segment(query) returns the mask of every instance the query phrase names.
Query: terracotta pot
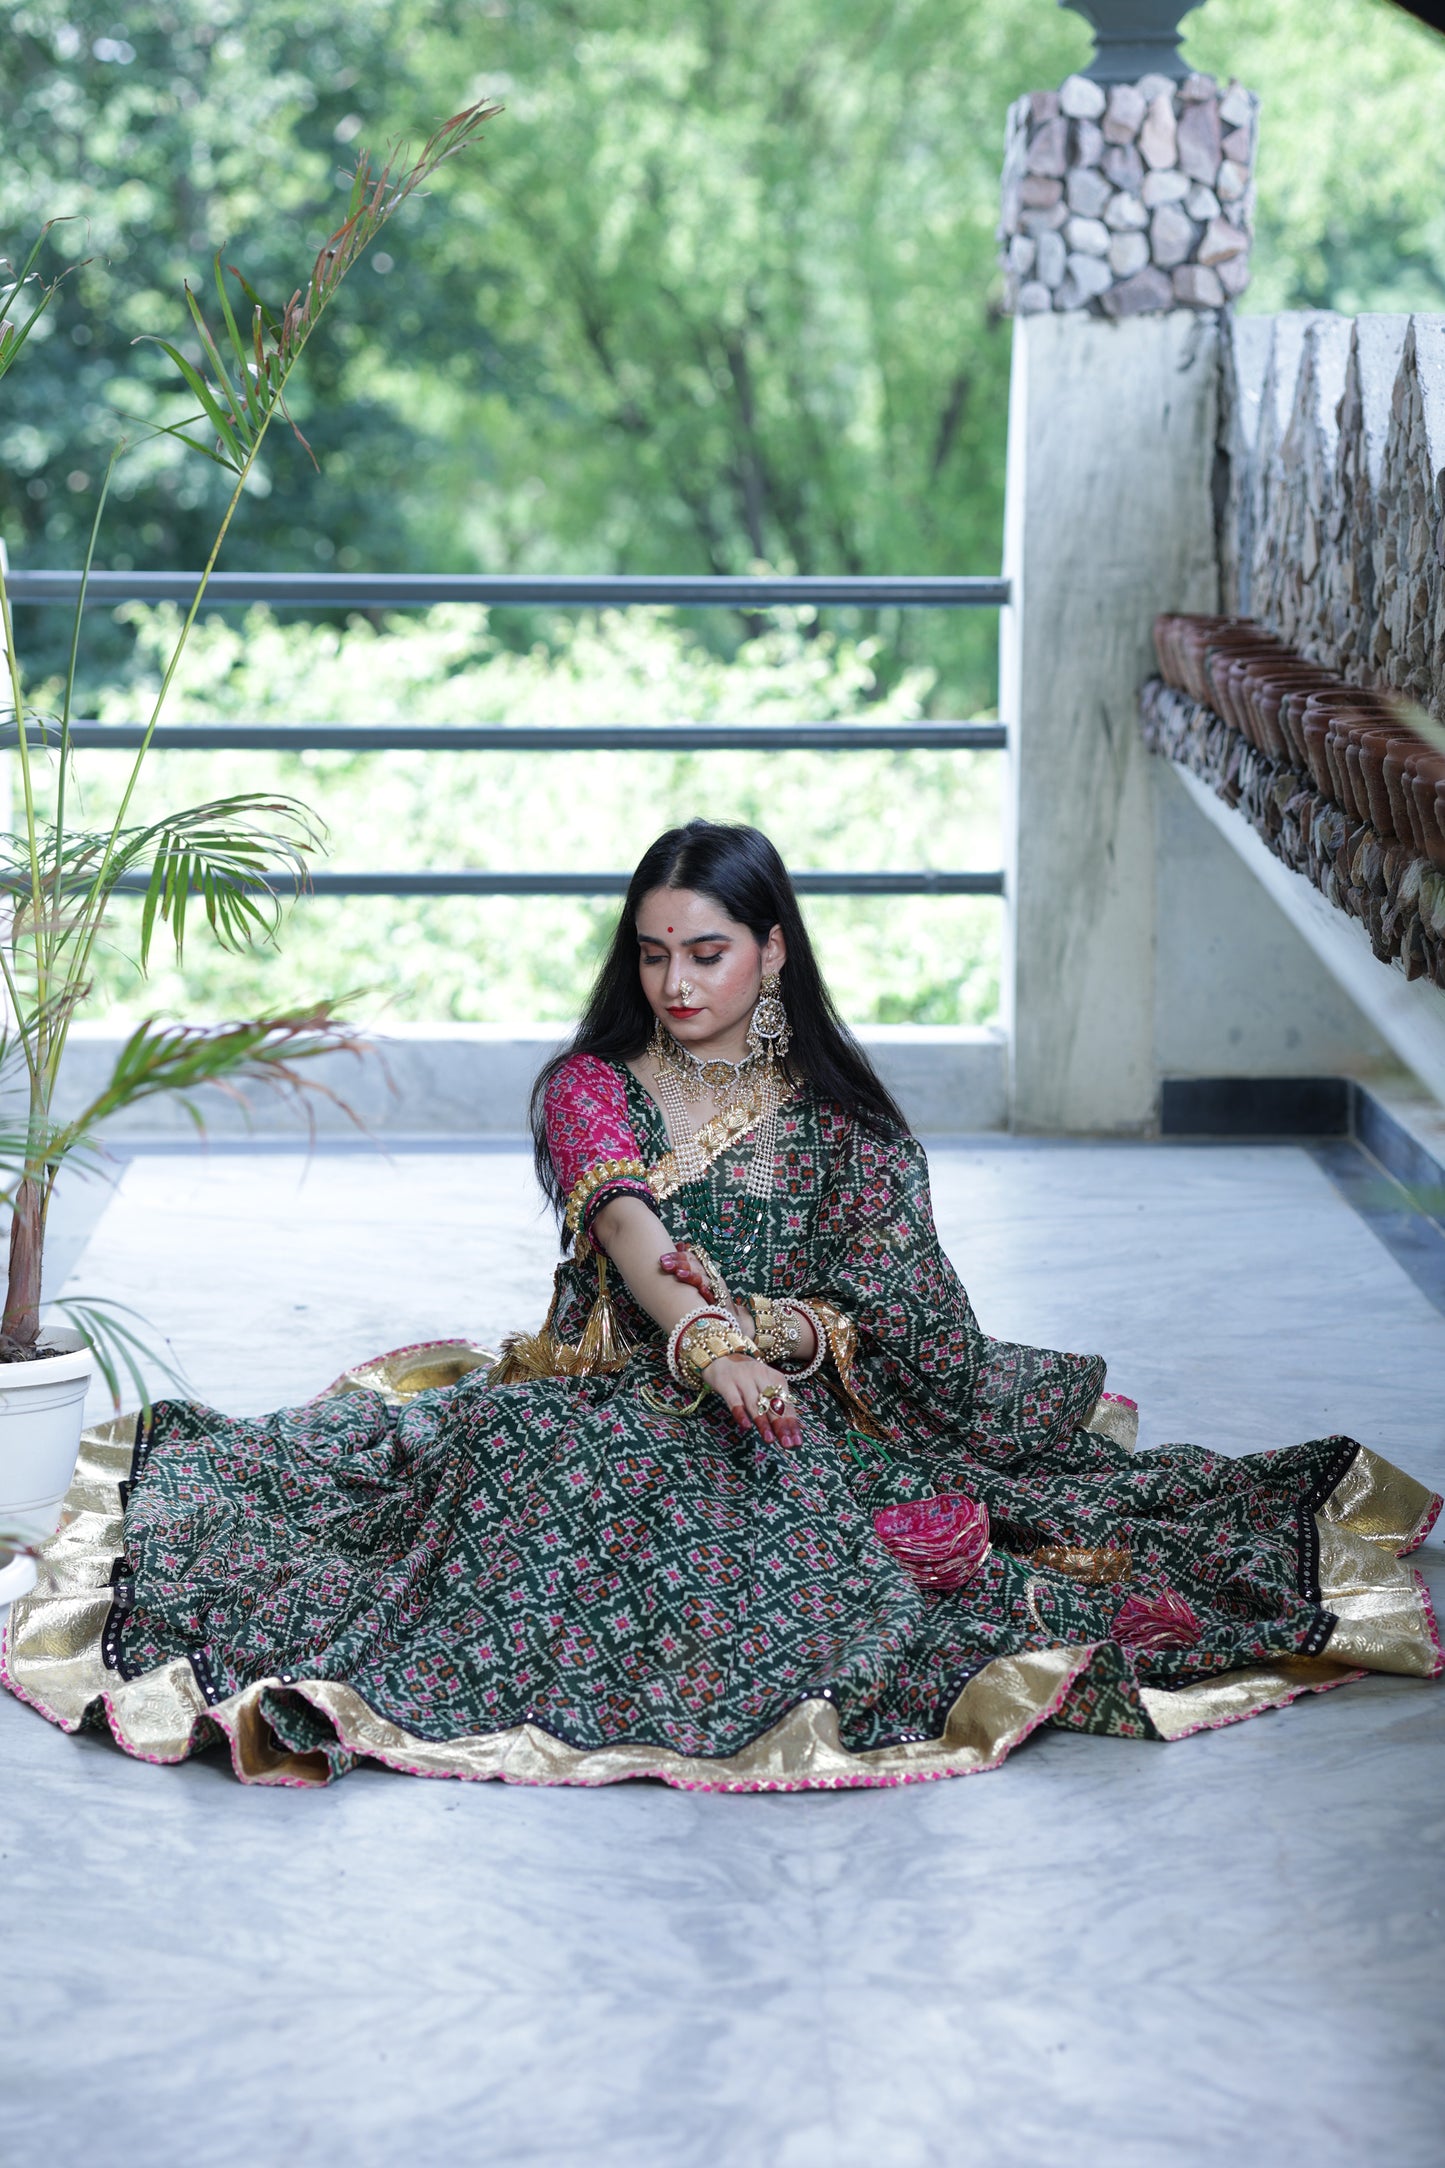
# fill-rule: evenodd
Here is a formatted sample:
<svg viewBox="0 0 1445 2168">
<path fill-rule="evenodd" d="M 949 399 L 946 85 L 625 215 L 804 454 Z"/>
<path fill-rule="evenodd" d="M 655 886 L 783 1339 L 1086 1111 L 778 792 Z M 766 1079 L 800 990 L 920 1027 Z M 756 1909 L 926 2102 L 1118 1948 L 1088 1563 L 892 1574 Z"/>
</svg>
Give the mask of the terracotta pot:
<svg viewBox="0 0 1445 2168">
<path fill-rule="evenodd" d="M 1264 738 L 1278 742 L 1280 759 L 1301 770 L 1307 766 L 1305 747 L 1298 731 L 1298 719 L 1309 694 L 1330 690 L 1329 677 L 1314 666 L 1295 663 L 1282 663 L 1272 666 L 1260 665 L 1253 670 L 1245 695 L 1254 701 Z"/>
<path fill-rule="evenodd" d="M 1445 831 L 1440 822 L 1440 786 L 1445 783 L 1445 757 L 1428 750 L 1411 756 L 1406 771 L 1414 780 L 1414 801 L 1419 820 L 1423 852 L 1436 867 L 1445 870 Z"/>
<path fill-rule="evenodd" d="M 1270 688 L 1275 685 L 1289 665 L 1278 649 L 1263 652 L 1245 651 L 1236 656 L 1229 673 L 1230 694 L 1237 723 L 1247 737 L 1265 753 L 1276 759 L 1289 758 L 1288 749 L 1277 725 L 1278 695 L 1270 699 Z"/>
<path fill-rule="evenodd" d="M 1310 768 L 1318 787 L 1355 818 L 1369 819 L 1368 800 L 1361 776 L 1358 791 L 1347 762 L 1347 746 L 1362 730 L 1376 725 L 1379 719 L 1372 709 L 1357 702 L 1351 690 L 1332 684 L 1328 689 L 1311 693 L 1305 702 L 1301 724 L 1308 750 L 1317 744 L 1318 754 L 1310 759 Z"/>
<path fill-rule="evenodd" d="M 1402 755 L 1415 749 L 1416 742 L 1387 723 L 1378 723 L 1362 732 L 1358 740 L 1360 765 L 1369 806 L 1371 823 L 1382 837 L 1407 842 L 1411 841 L 1408 824 L 1402 834 L 1388 788 L 1384 770 L 1385 759 L 1392 747 L 1400 746 Z"/>
<path fill-rule="evenodd" d="M 1174 682 L 1196 699 L 1207 704 L 1211 698 L 1204 665 L 1209 644 L 1221 636 L 1240 629 L 1240 621 L 1222 617 L 1181 616 L 1173 619 L 1170 634 L 1177 655 L 1178 675 Z"/>
<path fill-rule="evenodd" d="M 1338 804 L 1345 804 L 1344 791 L 1334 745 L 1337 695 L 1332 690 L 1312 694 L 1306 702 L 1303 725 L 1307 747 L 1311 755 L 1311 771 L 1320 790 Z"/>
<path fill-rule="evenodd" d="M 1318 693 L 1327 693 L 1330 689 L 1327 678 L 1317 671 L 1301 668 L 1281 677 L 1282 688 L 1277 725 L 1295 766 L 1302 770 L 1309 770 L 1309 760 L 1303 732 L 1303 716 L 1308 699 Z"/>
<path fill-rule="evenodd" d="M 1370 803 L 1360 757 L 1360 741 L 1377 720 L 1370 711 L 1357 708 L 1351 704 L 1335 707 L 1331 732 L 1326 742 L 1333 754 L 1335 769 L 1339 777 L 1343 794 L 1340 801 L 1343 808 L 1353 817 L 1365 822 L 1371 819 Z"/>
<path fill-rule="evenodd" d="M 1331 726 L 1328 713 L 1318 705 L 1314 695 L 1304 705 L 1300 727 L 1305 747 L 1306 767 L 1318 790 L 1327 797 L 1334 798 L 1336 787 L 1326 759 L 1325 740 Z"/>
<path fill-rule="evenodd" d="M 1187 689 L 1184 629 L 1196 621 L 1181 613 L 1161 613 L 1154 621 L 1152 632 L 1154 648 L 1160 674 L 1168 684 L 1181 689 Z M 1225 620 L 1207 620 L 1202 622 L 1221 624 Z"/>
<path fill-rule="evenodd" d="M 1232 728 L 1240 732 L 1252 743 L 1258 743 L 1258 726 L 1252 710 L 1243 699 L 1242 673 L 1254 657 L 1250 651 L 1216 650 L 1210 656 L 1210 675 L 1216 710 Z"/>
<path fill-rule="evenodd" d="M 1279 682 L 1278 666 L 1259 657 L 1243 664 L 1237 698 L 1252 724 L 1249 734 L 1265 753 L 1276 760 L 1287 761 L 1291 755 L 1279 726 L 1278 713 L 1284 687 Z"/>
<path fill-rule="evenodd" d="M 1414 811 L 1413 789 L 1406 786 L 1405 771 L 1408 762 L 1419 749 L 1419 740 L 1403 734 L 1391 740 L 1382 759 L 1382 775 L 1389 801 L 1395 834 L 1400 841 L 1410 845 L 1417 851 L 1421 849 L 1418 821 Z"/>
<path fill-rule="evenodd" d="M 1247 717 L 1237 697 L 1238 672 L 1246 661 L 1273 659 L 1281 653 L 1277 643 L 1261 641 L 1257 638 L 1219 634 L 1211 641 L 1206 655 L 1205 672 L 1209 688 L 1208 703 L 1233 727 L 1252 740 L 1253 718 Z"/>
</svg>

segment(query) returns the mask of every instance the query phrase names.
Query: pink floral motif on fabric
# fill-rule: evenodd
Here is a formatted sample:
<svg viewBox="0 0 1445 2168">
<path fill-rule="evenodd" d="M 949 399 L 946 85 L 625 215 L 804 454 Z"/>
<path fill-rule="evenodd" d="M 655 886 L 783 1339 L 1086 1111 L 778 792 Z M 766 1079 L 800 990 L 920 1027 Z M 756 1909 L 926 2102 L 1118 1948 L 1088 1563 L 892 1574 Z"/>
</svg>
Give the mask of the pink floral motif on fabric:
<svg viewBox="0 0 1445 2168">
<path fill-rule="evenodd" d="M 981 1568 L 990 1548 L 990 1523 L 985 1505 L 959 1492 L 910 1501 L 879 1510 L 872 1518 L 879 1540 L 920 1588 L 952 1590 L 961 1586 Z"/>
<path fill-rule="evenodd" d="M 1189 1603 L 1173 1589 L 1166 1588 L 1155 1597 L 1132 1595 L 1123 1604 L 1112 1625 L 1111 1636 L 1120 1646 L 1148 1652 L 1195 1647 L 1202 1637 L 1202 1625 Z"/>
<path fill-rule="evenodd" d="M 563 1196 L 569 1198 L 580 1180 L 599 1164 L 616 1161 L 639 1161 L 642 1157 L 629 1113 L 626 1088 L 618 1068 L 595 1056 L 581 1054 L 570 1058 L 549 1082 L 544 1101 L 545 1124 L 549 1150 Z M 651 1201 L 651 1194 L 640 1178 L 619 1180 L 613 1190 L 630 1190 Z"/>
</svg>

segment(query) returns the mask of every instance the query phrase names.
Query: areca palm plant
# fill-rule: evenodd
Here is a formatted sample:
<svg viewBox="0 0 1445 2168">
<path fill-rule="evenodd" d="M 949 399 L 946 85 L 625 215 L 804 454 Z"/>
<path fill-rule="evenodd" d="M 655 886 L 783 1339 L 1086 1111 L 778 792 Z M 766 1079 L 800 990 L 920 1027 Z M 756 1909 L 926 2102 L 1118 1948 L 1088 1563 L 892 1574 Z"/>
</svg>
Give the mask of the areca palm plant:
<svg viewBox="0 0 1445 2168">
<path fill-rule="evenodd" d="M 87 590 L 117 451 L 99 494 L 77 604 L 59 712 L 44 713 L 28 701 L 0 551 L 0 633 L 4 649 L 0 743 L 15 748 L 22 804 L 13 833 L 0 834 L 0 993 L 0 1197 L 12 1210 L 6 1291 L 0 1322 L 0 1362 L 29 1359 L 39 1351 L 41 1288 L 47 1218 L 57 1179 L 68 1163 L 94 1158 L 105 1118 L 161 1092 L 180 1096 L 199 1124 L 195 1093 L 203 1086 L 263 1085 L 300 1098 L 322 1088 L 308 1073 L 317 1056 L 358 1043 L 330 1000 L 211 1027 L 148 1019 L 131 1032 L 104 1087 L 82 1110 L 62 1118 L 56 1111 L 61 1068 L 72 1023 L 90 995 L 97 944 L 113 937 L 114 901 L 120 892 L 142 891 L 135 960 L 143 973 L 156 940 L 168 939 L 181 954 L 188 925 L 201 918 L 210 937 L 233 949 L 273 940 L 281 907 L 276 874 L 299 886 L 325 832 L 308 807 L 288 797 L 247 792 L 157 813 L 144 804 L 147 756 L 232 521 L 274 421 L 291 422 L 285 399 L 292 374 L 350 270 L 403 203 L 470 143 L 496 108 L 476 105 L 441 124 L 411 162 L 359 154 L 346 219 L 322 246 L 305 284 L 280 308 L 269 307 L 242 274 L 215 261 L 215 302 L 208 306 L 187 284 L 188 346 L 160 340 L 197 410 L 163 430 L 227 471 L 232 483 L 212 546 L 165 669 L 113 820 L 97 830 L 77 824 L 72 714 Z M 115 1398 L 127 1374 L 145 1397 L 143 1338 L 121 1305 L 79 1298 L 57 1304 L 90 1347 Z M 48 227 L 22 263 L 0 268 L 0 377 L 13 368 L 62 280 L 38 275 Z"/>
</svg>

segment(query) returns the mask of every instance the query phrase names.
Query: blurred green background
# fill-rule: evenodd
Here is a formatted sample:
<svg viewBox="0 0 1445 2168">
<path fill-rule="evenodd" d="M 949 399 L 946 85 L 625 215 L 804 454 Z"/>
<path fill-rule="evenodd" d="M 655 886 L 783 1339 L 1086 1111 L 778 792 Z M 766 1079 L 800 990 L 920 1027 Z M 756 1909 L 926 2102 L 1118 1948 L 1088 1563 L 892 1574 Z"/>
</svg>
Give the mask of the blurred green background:
<svg viewBox="0 0 1445 2168">
<path fill-rule="evenodd" d="M 297 414 L 319 465 L 278 434 L 227 545 L 229 569 L 990 573 L 999 565 L 1009 346 L 992 241 L 1004 110 L 1019 90 L 1055 84 L 1089 54 L 1087 26 L 1047 0 L 480 0 L 183 0 L 124 11 L 36 0 L 7 9 L 0 231 L 9 250 L 58 212 L 54 259 L 84 260 L 0 407 L 0 529 L 16 564 L 77 565 L 110 445 L 131 425 L 99 561 L 119 568 L 199 564 L 224 490 L 219 472 L 135 425 L 181 415 L 149 331 L 183 337 L 182 280 L 203 281 L 217 246 L 272 298 L 291 293 L 338 216 L 356 147 L 383 148 L 484 94 L 507 110 L 356 274 L 308 359 Z M 475 721 L 989 713 L 994 696 L 996 621 L 987 612 L 593 617 L 442 611 L 383 624 L 211 618 L 174 714 L 262 719 Z M 149 804 L 274 783 L 309 799 L 331 824 L 334 865 L 625 866 L 662 825 L 693 812 L 760 820 L 797 865 L 997 865 L 1001 763 L 996 756 L 239 757 L 163 756 L 150 769 Z M 1208 0 L 1184 25 L 1193 64 L 1247 81 L 1263 98 L 1255 275 L 1246 308 L 1445 309 L 1445 44 L 1382 0 Z M 279 957 L 227 960 L 195 940 L 184 966 L 141 987 L 118 946 L 103 966 L 102 999 L 131 1015 L 163 1004 L 202 1016 L 364 985 L 368 1011 L 413 1018 L 563 1018 L 576 1010 L 608 913 L 587 903 L 480 901 L 427 904 L 311 900 L 289 913 Z M 990 902 L 911 900 L 809 908 L 844 1008 L 857 1020 L 973 1021 L 994 1011 L 1001 911 Z M 161 621 L 132 610 L 92 616 L 81 713 L 131 716 L 154 674 Z M 59 663 L 62 613 L 25 612 L 22 631 L 41 679 Z M 87 803 L 103 812 L 115 779 L 88 758 Z"/>
</svg>

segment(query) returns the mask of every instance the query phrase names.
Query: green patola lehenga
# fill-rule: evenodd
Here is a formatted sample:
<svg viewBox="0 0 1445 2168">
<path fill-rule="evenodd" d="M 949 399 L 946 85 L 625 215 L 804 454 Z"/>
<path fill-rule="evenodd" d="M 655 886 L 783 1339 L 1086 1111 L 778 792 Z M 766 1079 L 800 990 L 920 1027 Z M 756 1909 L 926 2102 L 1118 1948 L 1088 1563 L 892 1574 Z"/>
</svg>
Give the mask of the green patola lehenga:
<svg viewBox="0 0 1445 2168">
<path fill-rule="evenodd" d="M 1401 1560 L 1424 1539 L 1440 1500 L 1343 1436 L 1235 1459 L 1189 1445 L 1133 1456 L 1131 1404 L 1104 1394 L 1104 1360 L 990 1340 L 937 1241 L 921 1147 L 874 1137 L 801 1090 L 779 1110 L 763 1185 L 753 1172 L 757 1107 L 711 1122 L 679 1153 L 654 1103 L 625 1068 L 578 1056 L 548 1096 L 553 1155 L 579 1231 L 544 1328 L 493 1359 L 455 1344 L 401 1351 L 351 1372 L 311 1404 L 251 1420 L 176 1401 L 89 1434 L 67 1511 L 32 1595 L 14 1604 L 3 1653 L 4 1683 L 61 1726 L 104 1725 L 129 1753 L 169 1762 L 223 1740 L 244 1780 L 314 1785 L 370 1759 L 416 1773 L 586 1785 L 644 1776 L 691 1788 L 746 1790 L 889 1784 L 992 1768 L 1041 1723 L 1135 1739 L 1169 1739 L 1241 1718 L 1374 1669 L 1430 1676 L 1441 1664 L 1424 1584 Z M 714 1396 L 695 1409 L 668 1372 L 660 1330 L 602 1270 L 586 1236 L 590 1208 L 620 1187 L 647 1195 L 672 1232 L 708 1248 L 736 1288 L 807 1299 L 828 1321 L 830 1359 L 796 1393 L 803 1440 L 789 1451 L 737 1431 Z M 967 1506 L 976 1542 L 957 1586 L 925 1585 L 881 1532 L 939 1497 Z"/>
</svg>

